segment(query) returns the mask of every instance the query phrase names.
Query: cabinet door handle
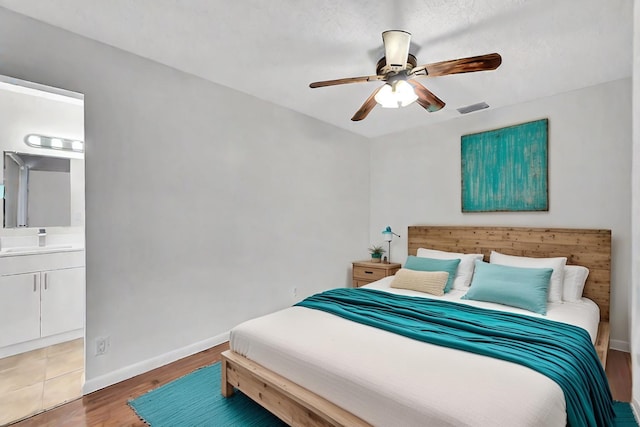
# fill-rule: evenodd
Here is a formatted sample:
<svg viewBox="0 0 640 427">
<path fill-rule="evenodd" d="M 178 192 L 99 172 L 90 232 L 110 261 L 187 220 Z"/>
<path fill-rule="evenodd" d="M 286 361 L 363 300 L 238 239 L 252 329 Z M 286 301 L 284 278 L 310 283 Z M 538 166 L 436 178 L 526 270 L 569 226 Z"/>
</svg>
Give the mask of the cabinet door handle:
<svg viewBox="0 0 640 427">
<path fill-rule="evenodd" d="M 373 274 L 373 271 L 366 271 L 365 269 L 364 273 L 367 274 Z"/>
<path fill-rule="evenodd" d="M 37 290 L 37 276 L 35 273 L 33 276 L 33 291 L 36 292 Z"/>
<path fill-rule="evenodd" d="M 44 275 L 44 289 L 47 290 L 48 288 L 48 275 L 46 272 Z"/>
</svg>

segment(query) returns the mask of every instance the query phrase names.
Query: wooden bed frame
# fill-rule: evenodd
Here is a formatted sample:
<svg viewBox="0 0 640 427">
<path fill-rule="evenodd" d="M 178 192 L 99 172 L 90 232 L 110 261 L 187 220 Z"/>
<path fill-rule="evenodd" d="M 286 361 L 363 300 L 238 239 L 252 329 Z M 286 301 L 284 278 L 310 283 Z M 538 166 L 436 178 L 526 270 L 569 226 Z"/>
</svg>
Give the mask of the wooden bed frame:
<svg viewBox="0 0 640 427">
<path fill-rule="evenodd" d="M 606 366 L 609 338 L 610 273 L 611 269 L 611 230 L 591 229 L 446 226 L 410 226 L 408 232 L 408 254 L 415 255 L 419 247 L 465 253 L 483 253 L 488 261 L 491 250 L 511 255 L 537 257 L 555 257 L 564 256 L 568 258 L 567 264 L 582 265 L 590 270 L 583 295 L 599 305 L 601 318 L 595 347 L 602 364 Z M 222 374 L 221 389 L 223 396 L 230 397 L 237 388 L 291 426 L 370 426 L 366 422 L 334 404 L 248 359 L 230 350 L 222 353 Z"/>
</svg>

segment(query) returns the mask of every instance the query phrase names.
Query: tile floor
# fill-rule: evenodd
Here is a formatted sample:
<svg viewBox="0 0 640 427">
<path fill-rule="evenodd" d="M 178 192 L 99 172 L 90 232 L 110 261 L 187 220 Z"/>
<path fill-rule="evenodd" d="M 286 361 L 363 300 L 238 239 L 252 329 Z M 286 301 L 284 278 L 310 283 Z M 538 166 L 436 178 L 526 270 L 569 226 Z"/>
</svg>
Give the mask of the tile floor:
<svg viewBox="0 0 640 427">
<path fill-rule="evenodd" d="M 84 343 L 82 338 L 71 341 L 5 358 L 0 359 L 0 426 L 35 414 L 62 404 L 71 400 L 81 397 L 84 380 Z"/>
</svg>

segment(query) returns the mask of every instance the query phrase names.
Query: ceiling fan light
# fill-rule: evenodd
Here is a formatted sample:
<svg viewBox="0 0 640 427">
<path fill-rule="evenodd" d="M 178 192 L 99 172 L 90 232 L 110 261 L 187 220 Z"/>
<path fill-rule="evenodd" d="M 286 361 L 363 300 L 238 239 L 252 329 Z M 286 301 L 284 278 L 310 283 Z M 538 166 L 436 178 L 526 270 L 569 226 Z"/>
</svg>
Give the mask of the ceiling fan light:
<svg viewBox="0 0 640 427">
<path fill-rule="evenodd" d="M 395 93 L 399 104 L 403 107 L 411 104 L 417 100 L 418 98 L 412 85 L 403 80 L 401 80 L 395 83 Z"/>
<path fill-rule="evenodd" d="M 376 102 L 384 108 L 398 108 L 398 105 L 394 95 L 393 95 L 391 86 L 389 84 L 385 84 L 377 93 L 374 98 L 375 98 Z"/>
<path fill-rule="evenodd" d="M 391 85 L 386 83 L 378 92 L 375 97 L 376 102 L 384 108 L 397 108 L 409 105 L 417 100 L 418 98 L 412 86 L 404 80 L 398 80 Z"/>
</svg>

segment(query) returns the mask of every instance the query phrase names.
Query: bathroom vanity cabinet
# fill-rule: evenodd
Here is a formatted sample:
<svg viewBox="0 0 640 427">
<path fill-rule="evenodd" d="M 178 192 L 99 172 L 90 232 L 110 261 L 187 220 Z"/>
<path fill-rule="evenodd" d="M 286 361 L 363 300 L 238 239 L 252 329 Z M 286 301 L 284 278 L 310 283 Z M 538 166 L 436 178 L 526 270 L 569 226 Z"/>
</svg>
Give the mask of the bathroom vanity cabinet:
<svg viewBox="0 0 640 427">
<path fill-rule="evenodd" d="M 84 324 L 85 304 L 85 274 L 83 250 L 69 250 L 60 252 L 9 256 L 0 256 L 0 355 L 9 352 L 8 347 L 28 342 L 27 346 L 31 349 L 74 338 L 71 334 L 82 336 Z"/>
</svg>

